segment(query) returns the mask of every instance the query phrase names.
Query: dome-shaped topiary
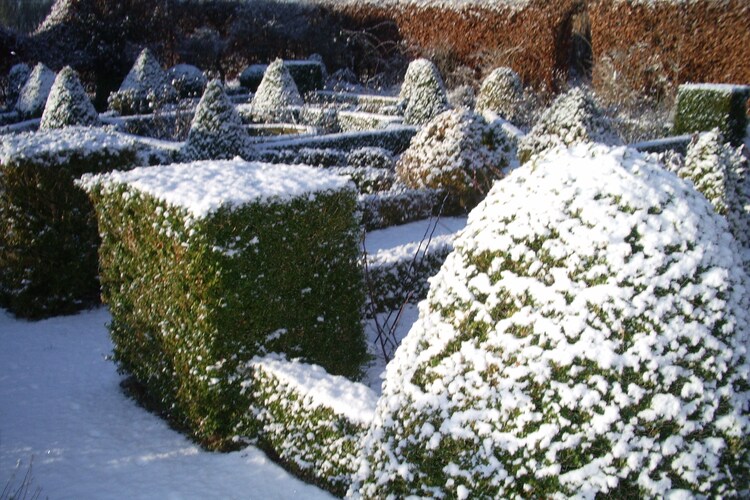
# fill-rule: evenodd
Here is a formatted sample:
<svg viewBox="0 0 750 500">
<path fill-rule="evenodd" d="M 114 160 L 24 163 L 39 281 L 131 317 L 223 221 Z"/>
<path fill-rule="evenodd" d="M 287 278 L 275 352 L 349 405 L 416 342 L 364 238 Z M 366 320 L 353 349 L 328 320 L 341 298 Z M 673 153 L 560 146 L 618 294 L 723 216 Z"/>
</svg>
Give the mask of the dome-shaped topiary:
<svg viewBox="0 0 750 500">
<path fill-rule="evenodd" d="M 719 129 L 714 130 L 696 135 L 688 147 L 684 165 L 677 172 L 680 177 L 690 179 L 698 190 L 709 200 L 717 212 L 726 217 L 733 235 L 745 248 L 750 249 L 750 178 L 748 171 L 748 161 L 742 152 L 743 147 L 735 148 L 725 141 Z"/>
<path fill-rule="evenodd" d="M 180 96 L 185 98 L 201 96 L 207 85 L 207 78 L 201 70 L 195 66 L 187 64 L 179 64 L 172 67 L 167 71 L 168 79 L 177 91 Z"/>
<path fill-rule="evenodd" d="M 262 80 L 252 100 L 252 104 L 253 108 L 262 112 L 276 111 L 289 106 L 302 106 L 303 102 L 296 85 L 287 68 L 281 59 L 275 59 L 268 67 L 265 72 Z"/>
<path fill-rule="evenodd" d="M 597 142 L 612 145 L 620 144 L 621 142 L 592 97 L 582 87 L 575 87 L 566 93 L 559 96 L 547 110 L 543 113 L 538 122 L 519 144 L 519 158 L 523 164 L 529 160 L 531 156 L 559 146 L 568 146 L 588 142 Z"/>
<path fill-rule="evenodd" d="M 51 88 L 41 120 L 40 129 L 50 129 L 76 125 L 85 126 L 96 126 L 100 123 L 98 114 L 80 82 L 76 72 L 70 66 L 66 66 L 58 74 Z"/>
<path fill-rule="evenodd" d="M 188 161 L 215 159 L 229 159 L 246 154 L 247 140 L 247 133 L 237 112 L 225 93 L 220 80 L 212 80 L 208 85 L 196 109 L 187 140 L 182 151 L 182 156 Z"/>
<path fill-rule="evenodd" d="M 461 206 L 467 208 L 473 207 L 489 190 L 493 182 L 503 176 L 503 169 L 507 168 L 514 153 L 512 146 L 505 132 L 497 122 L 487 123 L 480 115 L 468 110 L 449 110 L 439 115 L 422 128 L 412 140 L 409 147 L 397 163 L 396 170 L 399 177 L 408 187 L 443 189 L 455 196 Z"/>
<path fill-rule="evenodd" d="M 139 55 L 130 71 L 122 83 L 118 91 L 110 95 L 108 102 L 110 109 L 124 115 L 138 113 L 149 113 L 166 103 L 176 102 L 178 96 L 177 92 L 171 84 L 167 75 L 149 49 L 145 47 Z"/>
<path fill-rule="evenodd" d="M 473 212 L 420 307 L 420 316 L 391 361 L 352 492 L 368 498 L 419 496 L 454 498 L 541 498 L 594 497 L 737 496 L 747 493 L 750 452 L 748 410 L 748 279 L 725 221 L 712 210 L 705 198 L 679 178 L 631 149 L 583 145 L 557 151 L 515 171 L 498 184 Z"/>
<path fill-rule="evenodd" d="M 55 73 L 43 64 L 39 62 L 34 68 L 20 91 L 15 107 L 16 110 L 23 118 L 40 117 L 43 111 L 52 86 L 55 80 Z"/>
<path fill-rule="evenodd" d="M 512 122 L 518 119 L 523 96 L 523 89 L 521 80 L 518 74 L 509 67 L 501 67 L 494 70 L 483 80 L 478 95 L 475 110 L 481 114 L 488 112 L 493 113 L 502 118 Z"/>
<path fill-rule="evenodd" d="M 18 63 L 11 67 L 8 74 L 6 97 L 6 105 L 10 108 L 14 107 L 21 90 L 31 74 L 31 69 L 26 63 Z"/>
<path fill-rule="evenodd" d="M 411 62 L 408 67 L 404 78 L 399 97 L 405 106 L 404 117 L 404 123 L 412 125 L 423 125 L 427 123 L 439 114 L 448 109 L 448 102 L 446 90 L 441 76 L 435 65 L 427 59 L 418 59 Z"/>
</svg>

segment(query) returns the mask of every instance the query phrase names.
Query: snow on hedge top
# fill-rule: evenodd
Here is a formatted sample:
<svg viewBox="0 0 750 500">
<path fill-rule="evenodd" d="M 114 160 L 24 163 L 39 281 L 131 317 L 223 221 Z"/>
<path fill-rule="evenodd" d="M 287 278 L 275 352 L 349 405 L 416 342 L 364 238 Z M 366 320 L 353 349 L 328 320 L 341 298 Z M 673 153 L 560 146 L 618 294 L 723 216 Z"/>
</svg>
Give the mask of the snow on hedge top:
<svg viewBox="0 0 750 500">
<path fill-rule="evenodd" d="M 52 166 L 67 162 L 73 155 L 86 157 L 92 154 L 99 154 L 102 150 L 119 151 L 126 149 L 135 149 L 135 145 L 132 139 L 125 135 L 102 128 L 74 127 L 67 127 L 62 129 L 54 129 L 11 135 L 0 136 L 0 163 L 12 163 L 19 160 L 32 159 L 36 162 L 44 162 Z"/>
<path fill-rule="evenodd" d="M 265 72 L 262 80 L 252 100 L 252 106 L 262 110 L 274 110 L 289 106 L 301 106 L 303 102 L 296 85 L 287 68 L 283 60 L 277 58 L 268 67 Z"/>
<path fill-rule="evenodd" d="M 60 128 L 73 125 L 94 126 L 99 124 L 99 116 L 80 82 L 76 73 L 70 66 L 66 66 L 58 74 L 50 91 L 41 120 L 40 129 Z"/>
<path fill-rule="evenodd" d="M 48 68 L 42 63 L 38 63 L 34 68 L 26 81 L 19 94 L 15 107 L 16 111 L 27 117 L 36 117 L 41 116 L 56 75 L 53 71 Z"/>
<path fill-rule="evenodd" d="M 686 83 L 680 85 L 681 88 L 688 89 L 706 90 L 731 94 L 737 92 L 750 92 L 750 85 L 749 85 L 718 83 Z"/>
<path fill-rule="evenodd" d="M 354 188 L 348 178 L 336 175 L 311 167 L 299 165 L 285 165 L 250 162 L 237 158 L 232 160 L 205 161 L 154 167 L 141 167 L 125 172 L 116 171 L 111 173 L 98 175 L 86 175 L 79 181 L 82 187 L 88 191 L 100 184 L 106 188 L 122 185 L 128 186 L 174 206 L 185 209 L 196 218 L 202 218 L 224 207 L 237 207 L 248 203 L 288 199 L 325 191 L 334 191 Z"/>
<path fill-rule="evenodd" d="M 598 494 L 622 494 L 627 497 L 731 496 L 747 486 L 750 431 L 748 381 L 748 280 L 726 222 L 692 186 L 631 149 L 581 144 L 540 157 L 496 183 L 489 195 L 471 214 L 440 272 L 432 279 L 428 299 L 420 304 L 420 316 L 391 361 L 353 490 L 366 497 L 403 496 L 517 498 L 594 497 Z"/>
<path fill-rule="evenodd" d="M 168 76 L 154 56 L 148 48 L 144 48 L 139 55 L 131 69 L 123 81 L 119 89 L 120 92 L 131 91 L 140 93 L 152 91 L 160 93 L 171 87 Z"/>
<path fill-rule="evenodd" d="M 278 381 L 290 387 L 304 397 L 309 397 L 314 405 L 330 409 L 335 413 L 344 416 L 351 422 L 369 425 L 373 417 L 377 400 L 376 394 L 368 387 L 360 383 L 350 381 L 344 377 L 329 374 L 326 370 L 317 365 L 309 364 L 294 360 L 289 361 L 278 355 L 271 355 L 260 358 L 255 358 L 248 364 L 251 368 L 264 370 L 275 377 Z"/>
</svg>

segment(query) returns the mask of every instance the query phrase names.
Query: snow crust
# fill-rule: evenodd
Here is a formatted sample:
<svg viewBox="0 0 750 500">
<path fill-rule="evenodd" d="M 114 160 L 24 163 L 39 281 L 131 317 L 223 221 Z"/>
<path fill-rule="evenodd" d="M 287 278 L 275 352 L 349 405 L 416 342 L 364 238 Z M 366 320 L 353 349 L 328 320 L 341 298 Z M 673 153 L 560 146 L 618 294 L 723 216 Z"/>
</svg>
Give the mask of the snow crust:
<svg viewBox="0 0 750 500">
<path fill-rule="evenodd" d="M 5 162 L 21 158 L 33 158 L 37 161 L 43 161 L 42 157 L 46 158 L 50 165 L 57 165 L 66 161 L 72 153 L 86 155 L 106 149 L 113 150 L 120 150 L 134 147 L 134 141 L 127 136 L 102 128 L 76 127 L 66 127 L 66 128 L 10 135 L 0 137 L 0 161 Z"/>
<path fill-rule="evenodd" d="M 369 425 L 373 417 L 378 395 L 365 385 L 350 381 L 343 377 L 329 374 L 320 366 L 306 363 L 296 360 L 287 360 L 279 355 L 269 355 L 261 358 L 256 358 L 250 362 L 249 367 L 257 369 L 261 369 L 269 373 L 279 381 L 306 397 L 310 397 L 313 405 L 330 409 L 334 412 L 345 417 L 351 421 L 364 425 Z"/>
<path fill-rule="evenodd" d="M 79 182 L 87 190 L 98 184 L 109 188 L 118 185 L 124 185 L 150 195 L 171 205 L 185 209 L 196 218 L 202 218 L 224 207 L 236 207 L 252 202 L 267 202 L 273 200 L 284 200 L 320 192 L 354 188 L 347 178 L 333 175 L 312 167 L 297 165 L 293 166 L 248 162 L 238 158 L 231 160 L 204 161 L 155 167 L 141 167 L 125 172 L 116 171 L 108 174 L 84 176 Z"/>
<path fill-rule="evenodd" d="M 365 236 L 364 246 L 368 257 L 368 266 L 375 267 L 414 257 L 418 249 L 424 249 L 428 239 L 430 243 L 429 248 L 433 250 L 448 247 L 452 247 L 452 243 L 459 231 L 466 226 L 466 217 L 443 217 L 438 220 L 433 229 L 431 219 L 418 221 L 369 232 Z"/>
</svg>

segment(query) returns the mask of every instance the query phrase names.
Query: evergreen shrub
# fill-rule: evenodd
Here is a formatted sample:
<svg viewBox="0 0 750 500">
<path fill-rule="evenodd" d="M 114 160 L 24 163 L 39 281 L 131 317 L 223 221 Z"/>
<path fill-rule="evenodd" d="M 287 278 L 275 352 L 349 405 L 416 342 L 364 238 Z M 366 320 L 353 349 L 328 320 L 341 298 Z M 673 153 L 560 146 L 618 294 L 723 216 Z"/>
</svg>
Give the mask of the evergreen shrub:
<svg viewBox="0 0 750 500">
<path fill-rule="evenodd" d="M 189 98 L 201 96 L 205 89 L 208 82 L 207 78 L 203 72 L 195 66 L 187 64 L 179 64 L 170 68 L 167 72 L 169 81 L 178 93 L 181 98 Z"/>
<path fill-rule="evenodd" d="M 708 131 L 718 127 L 724 138 L 737 147 L 744 142 L 748 120 L 746 112 L 747 104 L 750 97 L 750 86 L 744 85 L 718 84 L 684 84 L 679 86 L 677 96 L 676 111 L 674 121 L 674 131 L 676 135 L 690 133 Z"/>
<path fill-rule="evenodd" d="M 362 273 L 359 264 L 360 228 L 354 215 L 356 196 L 348 180 L 307 167 L 248 163 L 238 159 L 134 169 L 130 172 L 85 178 L 82 182 L 95 203 L 102 240 L 100 255 L 102 295 L 112 314 L 110 330 L 114 345 L 114 356 L 121 369 L 133 375 L 154 401 L 160 401 L 164 411 L 206 445 L 215 448 L 227 447 L 250 402 L 241 393 L 239 367 L 260 353 L 277 352 L 323 366 L 331 374 L 357 378 L 366 355 L 360 313 L 363 304 Z"/>
<path fill-rule="evenodd" d="M 304 95 L 306 93 L 322 89 L 325 83 L 326 70 L 322 61 L 314 60 L 286 60 L 282 62 L 288 69 L 290 75 L 294 81 L 300 94 Z M 263 78 L 266 71 L 269 66 L 264 64 L 253 64 L 244 69 L 239 76 L 239 81 L 242 86 L 247 88 L 252 92 L 256 92 Z"/>
<path fill-rule="evenodd" d="M 144 48 L 139 55 L 130 71 L 122 83 L 118 91 L 111 94 L 108 99 L 109 108 L 117 112 L 121 115 L 127 115 L 151 113 L 165 104 L 175 102 L 178 98 L 177 92 L 170 82 L 166 72 L 161 67 L 159 63 L 148 48 Z"/>
<path fill-rule="evenodd" d="M 86 173 L 97 173 L 129 168 L 135 164 L 135 145 L 119 134 L 94 129 L 71 127 L 69 128 L 0 137 L 0 258 L 0 303 L 19 317 L 40 318 L 70 313 L 98 303 L 99 291 L 97 251 L 99 239 L 94 211 L 86 195 L 74 186 L 74 180 Z"/>
<path fill-rule="evenodd" d="M 441 113 L 448 109 L 448 102 L 447 95 L 443 81 L 437 68 L 432 62 L 426 59 L 418 59 L 409 63 L 399 95 L 404 107 L 404 123 L 410 125 L 424 125 Z"/>
<path fill-rule="evenodd" d="M 39 62 L 34 68 L 20 91 L 15 106 L 15 110 L 20 114 L 22 118 L 36 118 L 42 115 L 46 102 L 52 86 L 55 80 L 55 73 L 43 64 Z"/>
<path fill-rule="evenodd" d="M 6 94 L 6 107 L 10 109 L 14 107 L 22 89 L 32 71 L 30 67 L 25 63 L 18 63 L 11 67 L 8 74 Z"/>
<path fill-rule="evenodd" d="M 494 70 L 485 78 L 481 85 L 475 107 L 476 112 L 482 114 L 489 112 L 511 122 L 516 122 L 520 118 L 523 99 L 523 87 L 519 75 L 509 67 L 501 67 Z"/>
<path fill-rule="evenodd" d="M 40 122 L 40 129 L 46 129 L 61 128 L 69 126 L 96 126 L 100 124 L 99 116 L 80 82 L 77 74 L 70 66 L 66 66 L 57 74 L 48 96 Z"/>
</svg>

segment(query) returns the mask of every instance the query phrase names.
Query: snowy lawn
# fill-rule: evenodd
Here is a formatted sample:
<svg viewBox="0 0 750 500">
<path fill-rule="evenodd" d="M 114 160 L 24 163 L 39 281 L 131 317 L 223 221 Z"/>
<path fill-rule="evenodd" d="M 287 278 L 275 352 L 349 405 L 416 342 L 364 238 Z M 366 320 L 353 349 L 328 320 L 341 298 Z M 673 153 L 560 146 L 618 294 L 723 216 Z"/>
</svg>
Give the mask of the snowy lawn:
<svg viewBox="0 0 750 500">
<path fill-rule="evenodd" d="M 4 486 L 21 460 L 15 484 L 19 484 L 25 474 L 28 462 L 33 457 L 33 488 L 41 488 L 41 498 L 100 499 L 142 498 L 167 499 L 198 498 L 259 498 L 332 498 L 326 492 L 295 479 L 254 447 L 227 454 L 205 452 L 182 435 L 123 395 L 114 363 L 107 359 L 112 347 L 106 327 L 110 317 L 105 308 L 76 315 L 35 322 L 18 321 L 0 308 L 0 491 Z"/>
</svg>

